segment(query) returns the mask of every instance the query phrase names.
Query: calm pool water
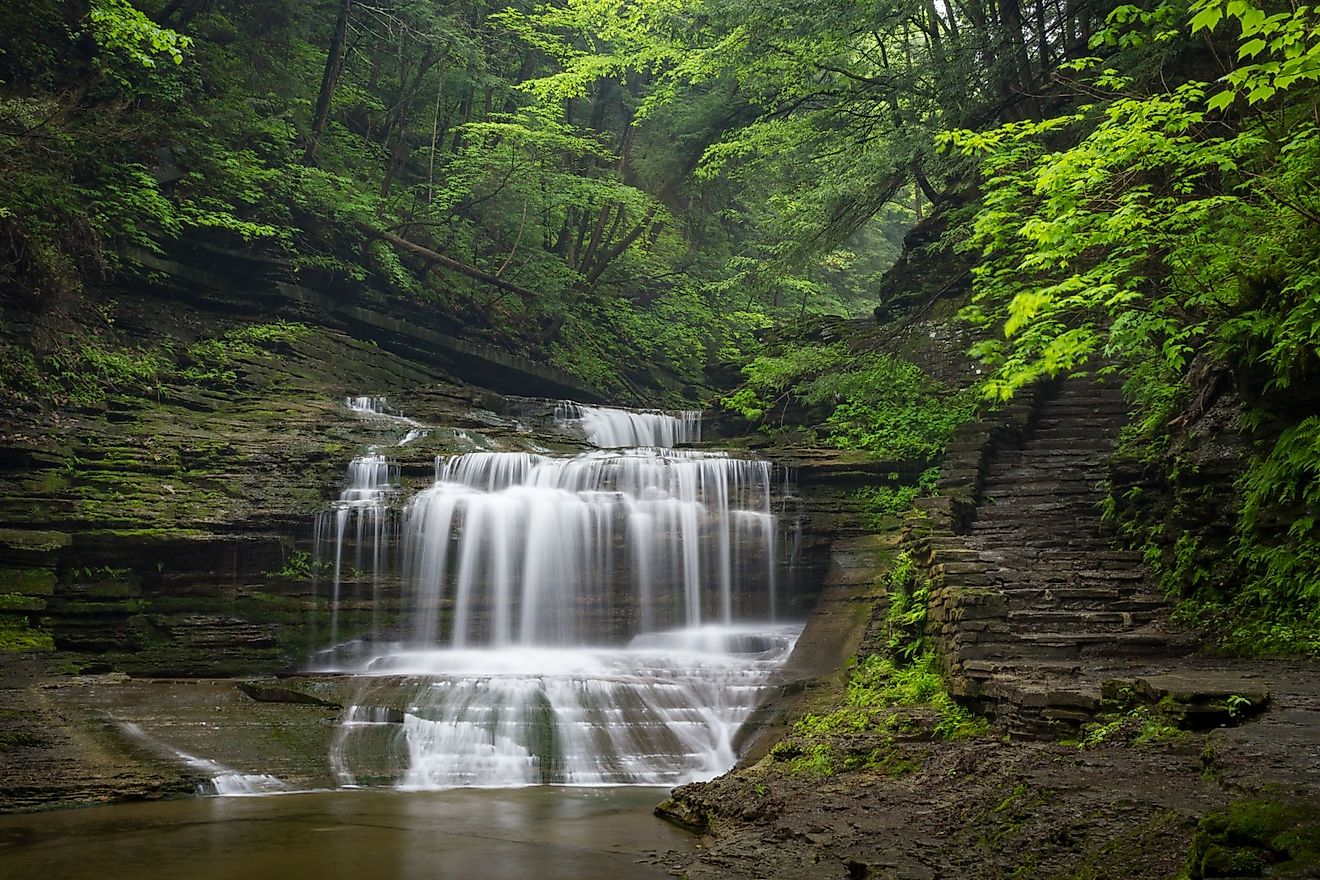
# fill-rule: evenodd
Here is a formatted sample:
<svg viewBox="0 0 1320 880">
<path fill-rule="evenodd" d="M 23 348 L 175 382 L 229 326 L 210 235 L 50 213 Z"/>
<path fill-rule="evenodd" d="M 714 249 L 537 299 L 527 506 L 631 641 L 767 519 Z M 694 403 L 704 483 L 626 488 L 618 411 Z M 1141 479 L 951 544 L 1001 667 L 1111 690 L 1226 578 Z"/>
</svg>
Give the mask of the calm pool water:
<svg viewBox="0 0 1320 880">
<path fill-rule="evenodd" d="M 207 798 L 0 817 L 0 877 L 28 880 L 113 880 L 117 878 L 225 878 L 229 880 L 360 878 L 477 878 L 481 880 L 625 880 L 666 877 L 677 853 L 691 847 L 689 836 L 651 816 L 651 807 L 665 796 L 664 790 L 645 788 L 580 789 L 530 788 L 412 793 L 389 791 L 342 791 L 239 798 Z"/>
</svg>

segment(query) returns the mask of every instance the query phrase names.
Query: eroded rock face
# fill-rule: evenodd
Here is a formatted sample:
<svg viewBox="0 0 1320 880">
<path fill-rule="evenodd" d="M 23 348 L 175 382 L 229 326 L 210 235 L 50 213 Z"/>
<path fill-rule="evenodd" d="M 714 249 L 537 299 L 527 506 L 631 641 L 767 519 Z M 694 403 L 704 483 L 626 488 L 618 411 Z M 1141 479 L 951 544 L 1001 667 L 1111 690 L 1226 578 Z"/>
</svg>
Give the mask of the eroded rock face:
<svg viewBox="0 0 1320 880">
<path fill-rule="evenodd" d="M 126 672 L 180 675 L 211 675 L 282 669 L 304 654 L 325 617 L 324 597 L 317 597 L 307 563 L 312 515 L 325 499 L 334 497 L 348 459 L 380 430 L 344 409 L 344 394 L 364 388 L 385 393 L 416 389 L 409 403 L 418 414 L 457 429 L 513 433 L 513 426 L 483 408 L 490 397 L 332 331 L 314 329 L 277 350 L 241 359 L 234 388 L 163 387 L 157 397 L 118 395 L 97 408 L 29 416 L 4 434 L 3 476 L 9 489 L 0 503 L 0 582 L 5 614 L 20 615 L 72 664 L 105 664 Z M 455 441 L 453 429 L 414 443 L 401 454 L 410 473 L 428 474 L 435 454 Z"/>
</svg>

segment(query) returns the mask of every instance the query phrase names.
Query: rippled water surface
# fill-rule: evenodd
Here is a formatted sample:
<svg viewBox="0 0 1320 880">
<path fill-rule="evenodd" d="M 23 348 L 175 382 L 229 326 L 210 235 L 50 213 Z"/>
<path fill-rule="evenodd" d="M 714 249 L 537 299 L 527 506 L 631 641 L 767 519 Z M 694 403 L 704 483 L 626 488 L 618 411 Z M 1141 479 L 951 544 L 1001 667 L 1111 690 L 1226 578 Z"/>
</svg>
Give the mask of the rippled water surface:
<svg viewBox="0 0 1320 880">
<path fill-rule="evenodd" d="M 378 791 L 346 791 L 243 798 L 210 798 L 0 817 L 0 876 L 6 880 L 114 880 L 118 878 L 234 878 L 238 880 L 360 878 L 475 878 L 482 880 L 626 880 L 666 877 L 675 853 L 690 846 L 688 836 L 653 817 L 649 809 L 666 795 L 664 789 L 579 789 L 543 787 L 511 790 L 414 793 Z"/>
</svg>

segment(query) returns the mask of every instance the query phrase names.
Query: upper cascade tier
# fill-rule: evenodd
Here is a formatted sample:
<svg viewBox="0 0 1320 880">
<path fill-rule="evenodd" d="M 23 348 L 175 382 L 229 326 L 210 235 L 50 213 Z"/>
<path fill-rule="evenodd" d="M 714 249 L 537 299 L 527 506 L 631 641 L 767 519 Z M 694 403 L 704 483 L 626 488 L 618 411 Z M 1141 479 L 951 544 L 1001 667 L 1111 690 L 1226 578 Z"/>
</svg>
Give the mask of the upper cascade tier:
<svg viewBox="0 0 1320 880">
<path fill-rule="evenodd" d="M 425 436 L 429 433 L 420 423 L 393 410 L 389 405 L 386 396 L 351 396 L 344 399 L 344 405 L 353 412 L 361 416 L 378 420 L 404 431 L 394 445 L 405 446 Z"/>
<path fill-rule="evenodd" d="M 593 407 L 565 401 L 556 408 L 556 420 L 562 424 L 579 424 L 584 431 L 587 441 L 600 448 L 648 447 L 663 448 L 701 442 L 702 413 L 696 410 L 680 411 L 674 414 L 657 411 L 635 411 L 612 408 Z"/>
<path fill-rule="evenodd" d="M 587 453 L 573 458 L 553 458 L 525 453 L 470 453 L 439 462 L 436 484 L 416 496 L 405 509 L 402 531 L 406 578 L 418 592 L 417 641 L 424 644 L 583 645 L 582 612 L 613 607 L 620 619 L 633 620 L 633 632 L 734 621 L 749 613 L 761 619 L 775 615 L 778 523 L 772 511 L 771 468 L 767 462 L 733 459 L 721 453 L 651 449 Z M 443 608 L 453 608 L 448 633 L 438 630 Z"/>
</svg>

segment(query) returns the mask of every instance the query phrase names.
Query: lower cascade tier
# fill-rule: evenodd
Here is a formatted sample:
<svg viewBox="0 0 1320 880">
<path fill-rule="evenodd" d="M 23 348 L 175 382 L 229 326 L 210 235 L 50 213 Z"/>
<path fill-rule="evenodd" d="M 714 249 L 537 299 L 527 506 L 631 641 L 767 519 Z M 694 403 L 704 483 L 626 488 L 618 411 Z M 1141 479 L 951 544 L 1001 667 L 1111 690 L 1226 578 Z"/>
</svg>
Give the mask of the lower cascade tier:
<svg viewBox="0 0 1320 880">
<path fill-rule="evenodd" d="M 693 628 L 641 635 L 623 648 L 395 650 L 372 658 L 349 671 L 364 676 L 354 705 L 348 709 L 332 750 L 332 766 L 340 785 L 392 784 L 407 790 L 534 785 L 672 785 L 711 778 L 735 764 L 735 735 L 766 696 L 770 677 L 788 658 L 800 630 L 799 626 Z"/>
</svg>

